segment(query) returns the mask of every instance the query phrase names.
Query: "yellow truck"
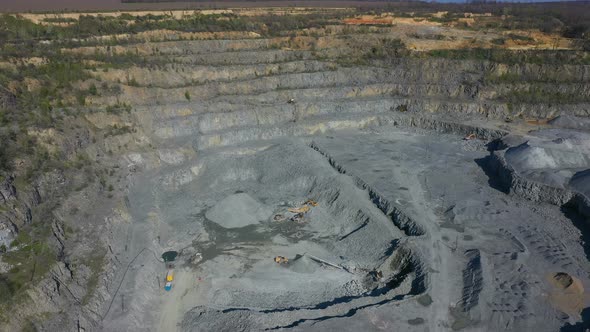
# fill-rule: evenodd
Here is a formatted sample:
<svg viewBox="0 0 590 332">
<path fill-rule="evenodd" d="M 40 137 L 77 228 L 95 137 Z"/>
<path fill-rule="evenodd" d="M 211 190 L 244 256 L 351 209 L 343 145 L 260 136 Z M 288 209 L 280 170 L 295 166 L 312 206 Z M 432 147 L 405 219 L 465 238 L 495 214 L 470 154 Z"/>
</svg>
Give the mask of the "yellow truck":
<svg viewBox="0 0 590 332">
<path fill-rule="evenodd" d="M 174 278 L 173 270 L 171 269 L 169 269 L 166 275 L 166 281 L 164 289 L 167 291 L 170 291 L 172 287 L 172 282 Z"/>
<path fill-rule="evenodd" d="M 174 279 L 174 274 L 173 270 L 168 270 L 166 277 L 166 281 L 168 282 L 172 282 Z"/>
</svg>

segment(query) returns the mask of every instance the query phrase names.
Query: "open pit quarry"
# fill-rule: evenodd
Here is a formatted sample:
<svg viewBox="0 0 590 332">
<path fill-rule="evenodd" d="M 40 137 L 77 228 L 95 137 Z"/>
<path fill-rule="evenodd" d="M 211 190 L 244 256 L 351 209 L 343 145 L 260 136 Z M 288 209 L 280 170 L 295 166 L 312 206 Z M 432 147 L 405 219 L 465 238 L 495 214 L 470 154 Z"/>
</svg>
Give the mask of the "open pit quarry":
<svg viewBox="0 0 590 332">
<path fill-rule="evenodd" d="M 545 71 L 588 82 L 590 67 L 548 68 L 439 60 L 403 60 L 389 68 L 335 66 L 332 62 L 310 59 L 307 52 L 269 49 L 273 41 L 258 39 L 178 42 L 142 45 L 179 60 L 180 64 L 157 69 L 136 68 L 100 75 L 112 80 L 132 77 L 138 86 L 123 86 L 121 95 L 93 99 L 92 104 L 129 103 L 136 109 L 125 119 L 140 132 L 129 139 L 149 141 L 153 148 L 134 151 L 122 156 L 131 172 L 126 197 L 127 221 L 112 230 L 113 257 L 124 264 L 145 247 L 158 254 L 168 250 L 179 250 L 174 288 L 166 293 L 158 280 L 166 273 L 163 264 L 147 254 L 134 263 L 123 279 L 116 271 L 111 283 L 124 282 L 102 324 L 104 330 L 145 329 L 198 331 L 277 330 L 396 330 L 419 331 L 465 330 L 554 331 L 567 323 L 576 324 L 587 300 L 589 266 L 581 239 L 588 217 L 590 137 L 584 124 L 589 105 L 523 105 L 520 111 L 525 118 L 558 118 L 546 124 L 532 125 L 520 118 L 508 124 L 503 119 L 513 114 L 504 103 L 494 103 L 492 96 L 514 86 L 479 87 L 477 81 L 483 69 L 532 75 Z M 308 199 L 318 202 L 297 220 L 288 219 L 288 209 L 301 207 Z M 588 83 L 560 85 L 588 96 Z M 287 257 L 287 264 L 276 264 L 275 256 Z M 121 296 L 129 304 L 121 311 Z M 472 133 L 476 139 L 463 140 Z"/>
<path fill-rule="evenodd" d="M 99 199 L 83 191 L 66 198 L 65 207 L 74 202 L 93 216 L 82 229 L 106 250 L 105 261 L 95 281 L 96 291 L 83 299 L 91 272 L 73 273 L 63 263 L 51 272 L 54 277 L 35 292 L 37 303 L 62 318 L 45 321 L 46 330 L 81 331 L 253 331 L 274 330 L 319 331 L 577 331 L 585 327 L 590 279 L 588 219 L 590 212 L 590 65 L 506 64 L 475 60 L 456 60 L 427 57 L 401 57 L 381 66 L 374 63 L 344 64 L 334 59 L 351 54 L 354 43 L 371 43 L 396 33 L 375 29 L 372 33 L 289 38 L 264 38 L 251 34 L 233 35 L 234 39 L 154 41 L 66 49 L 73 54 L 138 54 L 147 64 L 92 72 L 93 78 L 81 84 L 112 87 L 87 98 L 85 119 L 93 129 L 125 128 L 121 134 L 101 137 L 85 149 L 93 159 L 111 161 L 120 177 L 111 200 Z M 569 103 L 540 102 L 508 103 L 499 98 L 513 91 L 534 90 L 549 94 L 557 91 L 578 97 Z M 167 251 L 179 252 L 173 263 L 174 279 L 171 290 L 163 290 L 168 269 L 160 256 Z M 509 74 L 523 79 L 513 82 L 484 80 Z M 89 251 L 89 243 L 76 243 L 65 251 Z M 109 105 L 129 107 L 123 112 L 99 111 Z"/>
</svg>

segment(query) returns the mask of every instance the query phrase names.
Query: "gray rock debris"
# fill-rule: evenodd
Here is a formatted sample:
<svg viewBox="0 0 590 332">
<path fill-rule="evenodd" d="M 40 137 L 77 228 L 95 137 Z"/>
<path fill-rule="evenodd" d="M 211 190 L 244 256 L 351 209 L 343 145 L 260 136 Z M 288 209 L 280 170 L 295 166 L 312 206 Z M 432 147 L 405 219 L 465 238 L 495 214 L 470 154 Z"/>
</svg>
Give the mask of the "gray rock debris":
<svg viewBox="0 0 590 332">
<path fill-rule="evenodd" d="M 255 224 L 268 219 L 272 213 L 272 211 L 246 193 L 238 193 L 227 197 L 218 203 L 212 208 L 207 211 L 206 216 L 208 219 L 226 228 L 237 228 Z"/>
</svg>

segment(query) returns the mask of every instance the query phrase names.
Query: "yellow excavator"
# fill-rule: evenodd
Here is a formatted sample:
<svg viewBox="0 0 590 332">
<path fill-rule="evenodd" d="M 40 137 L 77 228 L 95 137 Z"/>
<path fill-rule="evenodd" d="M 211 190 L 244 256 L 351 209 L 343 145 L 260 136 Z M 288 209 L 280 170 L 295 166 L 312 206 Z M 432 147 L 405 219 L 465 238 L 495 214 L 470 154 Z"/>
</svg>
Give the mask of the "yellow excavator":
<svg viewBox="0 0 590 332">
<path fill-rule="evenodd" d="M 306 213 L 310 210 L 310 206 L 308 205 L 304 205 L 298 208 L 288 208 L 288 210 L 289 212 L 298 214 L 301 213 Z"/>
<path fill-rule="evenodd" d="M 319 204 L 316 201 L 309 199 L 300 207 L 298 208 L 288 208 L 288 211 L 292 213 L 298 213 L 296 214 L 303 213 L 307 213 L 310 209 L 311 207 L 315 207 Z"/>
<path fill-rule="evenodd" d="M 286 257 L 282 256 L 276 256 L 274 259 L 274 261 L 278 264 L 287 264 L 289 260 Z"/>
</svg>

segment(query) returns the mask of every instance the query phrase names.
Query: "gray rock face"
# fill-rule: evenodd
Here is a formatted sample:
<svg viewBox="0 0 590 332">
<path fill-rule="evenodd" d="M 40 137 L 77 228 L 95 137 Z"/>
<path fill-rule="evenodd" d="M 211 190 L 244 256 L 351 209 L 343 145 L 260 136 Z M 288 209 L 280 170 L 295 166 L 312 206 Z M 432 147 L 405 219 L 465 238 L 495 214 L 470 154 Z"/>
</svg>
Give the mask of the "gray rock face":
<svg viewBox="0 0 590 332">
<path fill-rule="evenodd" d="M 16 188 L 13 183 L 14 181 L 14 177 L 12 176 L 7 176 L 2 182 L 0 185 L 0 199 L 2 199 L 2 203 L 6 203 L 11 200 L 17 199 L 17 193 Z"/>
<path fill-rule="evenodd" d="M 590 192 L 590 183 L 588 174 L 590 166 L 590 134 L 576 130 L 554 129 L 547 129 L 529 133 L 529 135 L 521 137 L 511 136 L 503 140 L 503 146 L 508 148 L 502 151 L 495 151 L 489 159 L 490 167 L 506 190 L 533 201 L 542 202 L 549 202 L 560 206 L 567 203 L 573 206 L 585 216 L 590 217 L 590 212 L 588 196 Z"/>
<path fill-rule="evenodd" d="M 543 131 L 532 132 L 528 138 L 528 142 L 522 144 L 516 147 L 509 148 L 506 152 L 505 157 L 509 164 L 516 170 L 520 172 L 525 172 L 533 170 L 552 169 L 562 169 L 583 168 L 590 165 L 590 134 L 577 131 L 569 130 L 548 129 Z"/>
<path fill-rule="evenodd" d="M 530 133 L 526 138 L 527 142 L 507 149 L 504 156 L 508 165 L 522 177 L 554 187 L 561 188 L 566 188 L 569 180 L 576 171 L 584 170 L 590 166 L 590 135 L 582 132 L 570 130 L 547 129 Z"/>
<path fill-rule="evenodd" d="M 590 119 L 572 116 L 570 115 L 561 115 L 548 122 L 552 125 L 560 128 L 571 129 L 575 129 L 579 130 L 590 131 Z"/>
<path fill-rule="evenodd" d="M 14 228 L 9 224 L 4 223 L 0 223 L 0 246 L 4 246 L 9 249 L 10 244 L 14 239 L 16 236 L 16 232 Z"/>
<path fill-rule="evenodd" d="M 464 270 L 463 271 L 463 284 L 461 304 L 463 311 L 467 312 L 478 305 L 479 296 L 484 284 L 481 268 L 482 270 L 480 251 L 477 249 L 473 249 L 465 251 L 465 256 L 468 261 Z"/>
</svg>

